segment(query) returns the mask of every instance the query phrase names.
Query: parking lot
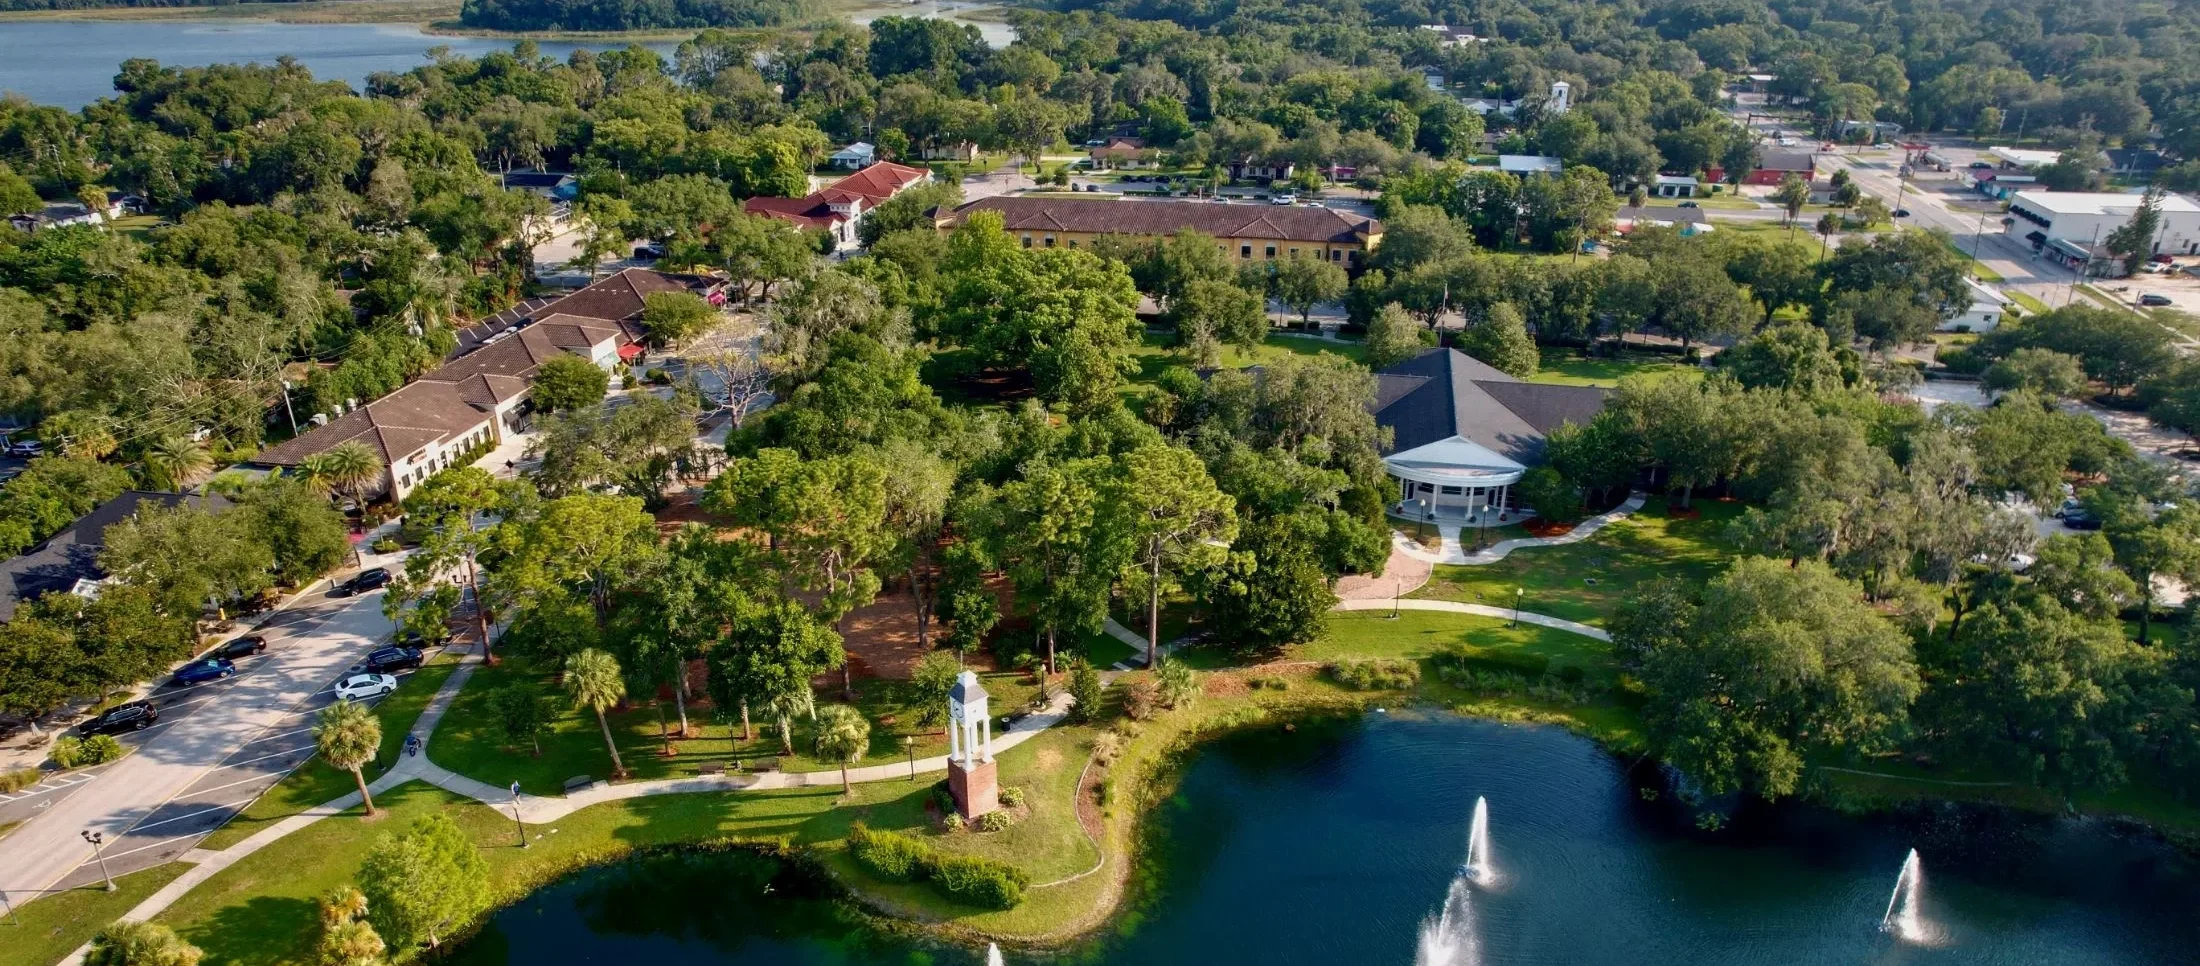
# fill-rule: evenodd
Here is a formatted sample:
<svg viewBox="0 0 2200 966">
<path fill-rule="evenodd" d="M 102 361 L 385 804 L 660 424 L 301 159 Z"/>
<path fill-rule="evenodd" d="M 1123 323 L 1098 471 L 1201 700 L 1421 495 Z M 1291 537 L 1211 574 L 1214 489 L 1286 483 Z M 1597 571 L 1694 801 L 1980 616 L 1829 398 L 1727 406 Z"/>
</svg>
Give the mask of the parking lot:
<svg viewBox="0 0 2200 966">
<path fill-rule="evenodd" d="M 391 632 L 375 594 L 340 599 L 322 595 L 271 617 L 256 630 L 269 640 L 267 652 L 238 659 L 236 675 L 185 688 L 164 684 L 147 695 L 161 713 L 156 725 L 117 736 L 132 752 L 116 762 L 44 783 L 0 800 L 0 823 L 27 822 L 0 841 L 0 877 L 15 898 L 49 889 L 98 882 L 101 869 L 77 832 L 86 829 L 103 832 L 108 870 L 116 875 L 165 863 L 188 849 L 313 755 L 312 716 L 334 698 L 330 689 Z"/>
</svg>

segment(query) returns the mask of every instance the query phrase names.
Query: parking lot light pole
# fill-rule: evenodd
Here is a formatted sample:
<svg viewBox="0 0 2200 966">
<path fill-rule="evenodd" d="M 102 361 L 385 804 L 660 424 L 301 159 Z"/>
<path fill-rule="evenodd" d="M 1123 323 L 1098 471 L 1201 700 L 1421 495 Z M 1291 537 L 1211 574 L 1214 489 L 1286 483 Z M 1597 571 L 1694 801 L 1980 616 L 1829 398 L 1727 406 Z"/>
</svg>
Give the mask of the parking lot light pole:
<svg viewBox="0 0 2200 966">
<path fill-rule="evenodd" d="M 80 832 L 85 841 L 92 845 L 104 879 L 106 892 L 117 892 L 117 887 L 105 862 L 102 847 L 104 837 L 102 833 L 87 830 Z"/>
<path fill-rule="evenodd" d="M 510 790 L 512 797 L 512 806 L 519 847 L 526 849 L 529 845 L 525 832 L 520 809 L 520 799 L 521 791 L 519 782 L 515 780 L 510 784 Z"/>
<path fill-rule="evenodd" d="M 18 927 L 22 926 L 19 915 L 8 898 L 5 890 L 0 890 L 0 907 L 4 907 L 7 915 L 12 924 Z"/>
</svg>

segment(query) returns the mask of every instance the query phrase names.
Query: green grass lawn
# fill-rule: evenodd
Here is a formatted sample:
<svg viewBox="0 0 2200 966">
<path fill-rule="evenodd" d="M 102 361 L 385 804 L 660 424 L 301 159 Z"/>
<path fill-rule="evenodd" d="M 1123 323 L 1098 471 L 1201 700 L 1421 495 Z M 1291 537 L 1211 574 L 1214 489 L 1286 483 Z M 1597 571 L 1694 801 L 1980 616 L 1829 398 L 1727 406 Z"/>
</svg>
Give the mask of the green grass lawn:
<svg viewBox="0 0 2200 966">
<path fill-rule="evenodd" d="M 1437 566 L 1430 582 L 1409 596 L 1510 606 L 1516 588 L 1525 588 L 1521 609 L 1590 624 L 1603 624 L 1624 596 L 1642 583 L 1662 577 L 1702 580 L 1712 575 L 1731 555 L 1721 540 L 1726 526 L 1742 512 L 1742 504 L 1700 498 L 1693 502 L 1699 516 L 1690 520 L 1668 516 L 1665 499 L 1653 497 L 1641 511 L 1576 544 L 1515 550 L 1499 563 L 1481 566 Z"/>
<path fill-rule="evenodd" d="M 492 668 L 478 668 L 432 736 L 429 754 L 437 764 L 501 788 L 516 780 L 528 794 L 560 795 L 564 780 L 579 775 L 607 778 L 612 766 L 594 714 L 572 708 L 559 697 L 560 714 L 541 737 L 539 758 L 527 748 L 508 746 L 490 710 L 490 696 L 499 688 L 519 683 L 557 695 L 549 674 L 515 657 Z M 754 737 L 744 742 L 737 710 L 722 716 L 697 699 L 689 704 L 690 737 L 674 739 L 677 755 L 664 756 L 658 712 L 673 729 L 678 725 L 676 708 L 669 698 L 653 708 L 638 696 L 636 706 L 607 716 L 626 768 L 637 780 L 694 776 L 702 763 L 751 766 L 763 759 L 780 758 L 781 744 L 769 718 L 753 714 Z M 918 737 L 913 750 L 918 758 L 946 753 L 945 732 L 915 725 L 905 682 L 859 680 L 857 705 L 873 723 L 870 761 L 899 760 L 907 754 L 899 739 L 907 733 Z M 1024 706 L 1037 690 L 1022 672 L 994 672 L 983 675 L 995 711 L 1005 713 Z M 783 771 L 820 771 L 839 767 L 808 758 L 809 723 L 798 718 L 794 731 L 795 756 L 778 762 Z M 839 688 L 830 686 L 818 693 L 819 704 L 839 701 Z"/>
<path fill-rule="evenodd" d="M 1647 199 L 1645 208 L 1677 208 L 1682 201 L 1694 201 L 1697 207 L 1705 209 L 1755 210 L 1761 207 L 1758 202 L 1747 198 L 1727 195 L 1707 195 L 1689 199 L 1653 198 Z"/>
<path fill-rule="evenodd" d="M 1549 659 L 1551 670 L 1568 665 L 1580 667 L 1592 677 L 1616 680 L 1608 643 L 1593 638 L 1531 624 L 1511 626 L 1508 619 L 1454 613 L 1402 610 L 1394 620 L 1387 611 L 1350 611 L 1331 614 L 1326 632 L 1314 642 L 1290 648 L 1288 658 L 1323 662 L 1359 658 L 1424 658 L 1447 646 L 1462 645 L 1471 653 L 1487 655 L 1532 654 Z"/>
<path fill-rule="evenodd" d="M 1541 352 L 1540 370 L 1527 381 L 1535 383 L 1612 387 L 1625 377 L 1635 375 L 1702 379 L 1704 370 L 1675 357 L 1642 353 L 1628 353 L 1615 357 L 1585 356 L 1578 350 L 1562 347 L 1544 347 Z"/>
<path fill-rule="evenodd" d="M 460 824 L 488 860 L 497 901 L 510 902 L 575 867 L 613 860 L 635 848 L 719 839 L 783 839 L 795 845 L 833 847 L 856 819 L 880 828 L 914 830 L 940 849 L 1002 858 L 1026 869 L 1037 883 L 1088 870 L 1098 857 L 1073 815 L 1074 788 L 1091 748 L 1091 729 L 1060 727 L 999 755 L 1002 782 L 1031 793 L 1030 811 L 1018 824 L 1000 833 L 949 833 L 933 828 L 924 807 L 937 775 L 860 785 L 845 799 L 838 784 L 758 793 L 661 795 L 593 806 L 544 826 L 530 826 L 531 848 L 518 849 L 510 815 L 414 781 L 389 791 L 380 803 L 387 813 L 369 823 L 356 810 L 314 824 L 225 869 L 158 917 L 207 952 L 207 962 L 239 966 L 269 966 L 306 961 L 318 929 L 314 899 L 351 879 L 374 841 L 431 812 L 444 812 Z M 842 857 L 828 852 L 826 862 L 851 885 L 939 920 L 967 921 L 978 928 L 1007 928 L 1004 922 L 1070 914 L 1042 890 L 1015 912 L 983 912 L 950 904 L 927 887 L 878 884 Z M 66 949 L 23 963 L 44 966 Z"/>
<path fill-rule="evenodd" d="M 52 966 L 92 936 L 190 867 L 181 863 L 170 863 L 116 877 L 118 891 L 110 894 L 97 885 L 64 891 L 15 905 L 15 915 L 20 921 L 0 918 L 0 966 Z"/>
<path fill-rule="evenodd" d="M 2035 315 L 2049 311 L 2049 307 L 2042 301 L 2036 297 L 2024 292 L 2011 290 L 2004 293 L 2012 300 L 2022 307 L 2027 313 Z"/>
<path fill-rule="evenodd" d="M 288 775 L 200 843 L 199 848 L 216 851 L 225 849 L 271 824 L 356 790 L 354 776 L 315 757 Z M 441 657 L 402 680 L 398 689 L 375 705 L 375 714 L 382 727 L 382 739 L 375 762 L 363 770 L 370 782 L 398 760 L 406 732 L 438 689 L 458 667 L 456 659 Z"/>
</svg>

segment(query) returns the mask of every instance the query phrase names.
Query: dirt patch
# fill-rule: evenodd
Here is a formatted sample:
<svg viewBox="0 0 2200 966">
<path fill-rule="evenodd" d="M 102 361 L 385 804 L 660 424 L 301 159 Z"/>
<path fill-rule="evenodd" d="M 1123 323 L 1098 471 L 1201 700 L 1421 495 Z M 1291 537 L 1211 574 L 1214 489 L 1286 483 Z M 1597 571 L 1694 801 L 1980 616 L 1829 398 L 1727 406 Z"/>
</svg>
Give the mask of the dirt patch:
<svg viewBox="0 0 2200 966">
<path fill-rule="evenodd" d="M 1340 578 L 1335 588 L 1338 598 L 1348 600 L 1361 600 L 1386 599 L 1412 592 L 1427 583 L 1433 568 L 1429 562 L 1412 556 L 1394 547 L 1380 575 L 1353 575 Z"/>
<path fill-rule="evenodd" d="M 1538 518 L 1534 518 L 1522 524 L 1523 529 L 1527 531 L 1531 536 L 1539 538 L 1548 538 L 1560 536 L 1572 532 L 1576 527 L 1578 523 L 1556 523 Z"/>
<path fill-rule="evenodd" d="M 1061 769 L 1065 759 L 1061 752 L 1057 748 L 1048 747 L 1040 750 L 1035 758 L 1034 767 L 1037 772 L 1044 774 L 1050 774 Z"/>
<path fill-rule="evenodd" d="M 1682 520 L 1692 520 L 1701 518 L 1701 512 L 1693 508 L 1684 508 L 1668 505 L 1665 514 L 1668 518 Z"/>
<path fill-rule="evenodd" d="M 1249 693 L 1251 689 L 1241 672 L 1216 672 L 1207 674 L 1202 682 L 1202 692 L 1206 695 L 1216 697 L 1234 697 Z"/>
<path fill-rule="evenodd" d="M 908 680 L 915 663 L 930 651 L 919 643 L 915 610 L 911 593 L 904 587 L 881 595 L 872 603 L 851 612 L 842 624 L 843 642 L 856 677 L 873 677 L 894 680 Z M 974 649 L 965 655 L 965 663 L 978 671 L 993 670 L 991 654 Z M 1009 605 L 1007 580 L 996 578 L 989 586 L 998 594 L 1004 613 Z M 933 646 L 937 646 L 940 626 L 935 619 L 930 628 Z"/>
</svg>

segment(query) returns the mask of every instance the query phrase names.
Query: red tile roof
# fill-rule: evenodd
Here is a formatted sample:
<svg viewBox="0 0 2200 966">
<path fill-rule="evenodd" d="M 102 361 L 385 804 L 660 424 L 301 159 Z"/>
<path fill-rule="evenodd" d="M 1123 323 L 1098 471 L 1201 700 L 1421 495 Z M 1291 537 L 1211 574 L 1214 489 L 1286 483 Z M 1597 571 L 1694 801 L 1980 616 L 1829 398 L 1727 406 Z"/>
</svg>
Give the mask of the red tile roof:
<svg viewBox="0 0 2200 966">
<path fill-rule="evenodd" d="M 847 216 L 832 210 L 832 205 L 853 205 L 858 212 L 874 207 L 911 186 L 929 179 L 929 170 L 880 161 L 803 198 L 793 199 L 754 197 L 744 201 L 744 210 L 750 214 L 778 218 L 804 227 L 829 228 L 839 222 L 847 220 Z"/>
</svg>

